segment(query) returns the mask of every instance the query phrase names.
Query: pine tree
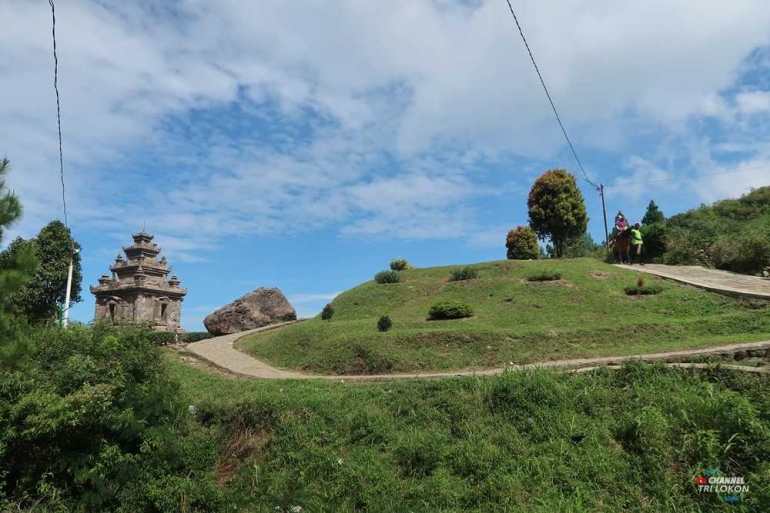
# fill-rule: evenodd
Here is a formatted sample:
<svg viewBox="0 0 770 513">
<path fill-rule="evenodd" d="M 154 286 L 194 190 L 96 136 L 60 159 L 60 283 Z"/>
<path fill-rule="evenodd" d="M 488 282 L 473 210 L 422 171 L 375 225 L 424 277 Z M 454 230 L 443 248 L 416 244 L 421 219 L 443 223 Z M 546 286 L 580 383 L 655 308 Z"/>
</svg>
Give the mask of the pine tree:
<svg viewBox="0 0 770 513">
<path fill-rule="evenodd" d="M 22 322 L 12 314 L 13 304 L 11 298 L 30 280 L 38 265 L 33 250 L 29 245 L 3 259 L 0 269 L 0 368 L 14 367 L 20 364 L 29 352 L 29 343 L 25 336 Z M 10 161 L 4 157 L 0 162 L 0 191 L 5 191 L 0 194 L 0 243 L 6 230 L 22 216 L 22 207 L 18 199 L 5 185 L 5 178 L 10 169 Z"/>
<path fill-rule="evenodd" d="M 652 199 L 648 204 L 647 210 L 642 220 L 642 225 L 649 225 L 665 221 L 665 217 L 656 204 Z"/>
</svg>

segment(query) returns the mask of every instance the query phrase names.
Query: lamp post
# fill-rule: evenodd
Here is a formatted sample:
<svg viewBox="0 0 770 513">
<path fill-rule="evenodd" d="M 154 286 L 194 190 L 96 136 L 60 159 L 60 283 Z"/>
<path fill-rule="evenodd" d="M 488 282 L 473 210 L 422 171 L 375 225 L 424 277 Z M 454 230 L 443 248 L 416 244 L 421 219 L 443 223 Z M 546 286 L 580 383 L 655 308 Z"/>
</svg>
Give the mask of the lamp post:
<svg viewBox="0 0 770 513">
<path fill-rule="evenodd" d="M 64 307 L 63 312 L 63 319 L 62 323 L 63 327 L 68 327 L 68 321 L 70 304 L 70 300 L 72 284 L 73 272 L 74 257 L 79 251 L 79 249 L 73 247 L 71 252 L 66 290 Z"/>
</svg>

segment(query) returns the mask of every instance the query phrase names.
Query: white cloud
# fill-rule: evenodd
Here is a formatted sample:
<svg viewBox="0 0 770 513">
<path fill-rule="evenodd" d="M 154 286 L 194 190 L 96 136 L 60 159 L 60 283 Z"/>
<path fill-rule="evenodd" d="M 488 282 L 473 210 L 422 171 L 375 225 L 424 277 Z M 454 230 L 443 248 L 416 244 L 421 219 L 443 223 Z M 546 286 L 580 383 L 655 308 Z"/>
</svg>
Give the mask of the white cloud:
<svg viewBox="0 0 770 513">
<path fill-rule="evenodd" d="M 744 114 L 753 114 L 761 112 L 770 112 L 770 91 L 751 91 L 747 92 L 741 92 L 736 97 L 736 104 L 739 111 Z"/>
<path fill-rule="evenodd" d="M 561 135 L 504 3 L 497 1 L 466 3 L 401 0 L 387 2 L 351 0 L 303 2 L 302 7 L 278 0 L 261 2 L 186 0 L 164 6 L 130 2 L 78 0 L 57 6 L 65 163 L 73 224 L 84 229 L 130 231 L 137 217 L 164 228 L 163 243 L 182 260 L 201 258 L 195 251 L 215 247 L 217 237 L 235 234 L 306 230 L 334 224 L 345 235 L 417 238 L 466 236 L 478 229 L 473 200 L 491 192 L 478 179 L 484 158 L 549 158 L 563 148 Z M 724 119 L 768 111 L 766 91 L 739 92 L 732 107 L 719 93 L 734 85 L 742 61 L 753 49 L 770 43 L 770 12 L 762 0 L 679 2 L 653 0 L 550 3 L 530 0 L 517 4 L 526 33 L 569 131 L 580 147 L 622 153 L 642 133 L 678 131 L 693 117 L 708 116 Z M 0 120 L 0 151 L 9 154 L 16 168 L 10 179 L 26 205 L 27 217 L 19 230 L 34 230 L 60 212 L 48 5 L 20 0 L 0 3 L 4 29 L 0 34 Z M 652 158 L 630 157 L 628 176 L 614 184 L 672 176 Z M 157 178 L 144 171 L 139 156 L 184 172 Z M 252 125 L 236 126 L 246 117 L 262 119 L 269 130 L 251 135 Z M 637 187 L 622 192 L 639 198 L 644 189 Z M 228 108 L 250 113 L 228 117 Z"/>
</svg>

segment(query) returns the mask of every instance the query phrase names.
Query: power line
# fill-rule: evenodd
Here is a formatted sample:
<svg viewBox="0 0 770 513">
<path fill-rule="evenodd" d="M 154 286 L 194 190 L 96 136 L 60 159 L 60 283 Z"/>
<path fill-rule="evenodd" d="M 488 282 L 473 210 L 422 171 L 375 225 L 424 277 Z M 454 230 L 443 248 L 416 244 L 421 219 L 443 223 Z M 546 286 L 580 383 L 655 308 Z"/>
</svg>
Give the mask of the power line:
<svg viewBox="0 0 770 513">
<path fill-rule="evenodd" d="M 56 42 L 56 35 L 55 31 L 56 23 L 54 0 L 49 0 L 49 4 L 52 12 L 52 37 L 53 41 L 54 71 L 54 87 L 56 95 L 57 113 L 58 139 L 59 147 L 60 169 L 60 175 L 62 190 L 62 200 L 64 216 L 64 223 L 68 228 L 68 221 L 66 200 L 63 161 L 62 142 L 61 127 L 60 100 L 58 86 L 58 62 Z"/>
<path fill-rule="evenodd" d="M 568 136 L 554 103 L 534 58 L 533 54 L 523 33 L 521 26 L 515 13 L 510 0 L 506 0 L 508 4 L 509 8 L 532 62 L 539 78 L 543 88 L 553 110 L 559 125 L 568 144 L 570 149 L 582 172 L 586 181 L 598 191 L 600 187 L 590 180 L 577 154 L 571 141 Z"/>
<path fill-rule="evenodd" d="M 770 165 L 761 166 L 717 173 L 694 175 L 688 175 L 667 179 L 648 181 L 641 182 L 617 183 L 613 185 L 604 186 L 607 188 L 616 188 L 624 186 L 637 185 L 642 185 L 664 183 L 689 179 L 693 178 L 697 178 L 723 175 L 746 172 L 761 169 L 766 169 L 770 168 Z"/>
</svg>

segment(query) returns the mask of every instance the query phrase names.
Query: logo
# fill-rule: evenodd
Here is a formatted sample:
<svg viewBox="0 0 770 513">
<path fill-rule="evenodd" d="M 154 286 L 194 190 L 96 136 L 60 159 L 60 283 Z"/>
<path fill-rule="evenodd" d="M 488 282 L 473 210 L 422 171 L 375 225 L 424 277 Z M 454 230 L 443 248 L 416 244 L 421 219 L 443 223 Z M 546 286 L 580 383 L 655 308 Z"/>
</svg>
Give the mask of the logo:
<svg viewBox="0 0 770 513">
<path fill-rule="evenodd" d="M 749 486 L 745 481 L 744 476 L 727 476 L 717 468 L 707 469 L 702 475 L 694 477 L 694 481 L 699 493 L 715 493 L 722 500 L 729 503 L 735 503 L 741 499 L 741 494 L 749 492 Z"/>
</svg>

